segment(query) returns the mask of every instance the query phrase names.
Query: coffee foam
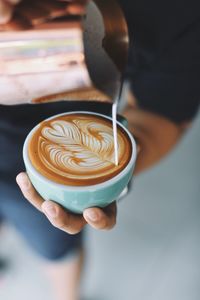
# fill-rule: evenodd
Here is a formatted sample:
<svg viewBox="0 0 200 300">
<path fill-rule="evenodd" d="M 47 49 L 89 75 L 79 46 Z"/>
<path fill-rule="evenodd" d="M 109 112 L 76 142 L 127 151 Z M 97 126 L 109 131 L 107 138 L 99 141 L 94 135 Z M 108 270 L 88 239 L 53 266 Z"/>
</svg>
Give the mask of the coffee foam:
<svg viewBox="0 0 200 300">
<path fill-rule="evenodd" d="M 75 186 L 92 185 L 103 182 L 113 177 L 123 170 L 130 160 L 131 152 L 131 144 L 127 135 L 123 129 L 118 129 L 118 141 L 119 163 L 117 167 L 114 162 L 114 144 L 112 126 L 111 121 L 98 116 L 77 113 L 77 114 L 64 115 L 41 123 L 39 127 L 33 135 L 29 143 L 29 157 L 34 167 L 43 175 L 49 179 L 62 184 Z"/>
</svg>

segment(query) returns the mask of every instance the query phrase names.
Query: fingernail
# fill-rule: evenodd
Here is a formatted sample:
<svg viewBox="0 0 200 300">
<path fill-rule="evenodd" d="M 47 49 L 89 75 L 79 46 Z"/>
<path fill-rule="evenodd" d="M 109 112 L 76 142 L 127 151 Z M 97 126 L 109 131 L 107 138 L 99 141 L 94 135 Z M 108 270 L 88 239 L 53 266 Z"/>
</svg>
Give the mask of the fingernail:
<svg viewBox="0 0 200 300">
<path fill-rule="evenodd" d="M 51 218 L 53 218 L 57 217 L 58 211 L 57 213 L 57 209 L 54 204 L 50 203 L 47 201 L 46 203 L 45 201 L 42 207 L 43 212 L 48 216 Z"/>
<path fill-rule="evenodd" d="M 17 180 L 17 181 L 22 188 L 24 189 L 28 189 L 30 187 L 30 183 L 28 179 L 26 174 L 21 174 Z"/>
<path fill-rule="evenodd" d="M 98 213 L 94 211 L 87 211 L 86 214 L 87 218 L 93 222 L 94 222 L 98 221 L 99 217 Z"/>
</svg>

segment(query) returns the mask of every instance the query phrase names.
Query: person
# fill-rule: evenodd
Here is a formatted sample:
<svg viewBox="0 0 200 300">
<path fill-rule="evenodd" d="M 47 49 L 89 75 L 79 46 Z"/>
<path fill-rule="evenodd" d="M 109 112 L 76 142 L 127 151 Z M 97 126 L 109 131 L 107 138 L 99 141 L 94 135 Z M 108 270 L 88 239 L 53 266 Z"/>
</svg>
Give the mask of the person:
<svg viewBox="0 0 200 300">
<path fill-rule="evenodd" d="M 157 0 L 147 1 L 136 1 L 120 0 L 121 4 L 126 16 L 129 28 L 131 45 L 126 75 L 131 84 L 131 89 L 128 104 L 123 113 L 129 121 L 129 127 L 137 141 L 139 150 L 135 171 L 136 175 L 158 162 L 175 146 L 190 125 L 198 109 L 200 96 L 200 54 L 198 44 L 200 29 L 200 3 L 195 0 L 185 3 L 180 0 L 161 2 Z M 70 108 L 68 103 L 55 103 L 34 106 L 28 105 L 12 106 L 0 105 L 0 140 L 1 144 L 0 155 L 0 181 L 1 191 L 0 212 L 2 219 L 6 219 L 16 226 L 35 250 L 47 259 L 46 266 L 56 292 L 57 300 L 74 300 L 79 298 L 77 291 L 80 278 L 82 262 L 82 230 L 87 223 L 95 229 L 104 230 L 110 229 L 116 224 L 117 208 L 116 202 L 104 209 L 92 208 L 85 211 L 82 216 L 72 215 L 57 204 L 51 201 L 44 201 L 33 188 L 25 172 L 17 174 L 23 167 L 20 153 L 24 137 L 32 127 L 42 119 Z M 24 201 L 14 183 L 16 174 L 18 184 L 24 196 L 28 201 Z M 106 114 L 110 109 L 109 105 L 94 107 L 98 110 L 103 109 Z M 72 107 L 77 107 L 84 104 L 77 103 Z M 94 109 L 92 102 L 90 108 Z M 30 203 L 37 209 L 33 208 Z"/>
</svg>

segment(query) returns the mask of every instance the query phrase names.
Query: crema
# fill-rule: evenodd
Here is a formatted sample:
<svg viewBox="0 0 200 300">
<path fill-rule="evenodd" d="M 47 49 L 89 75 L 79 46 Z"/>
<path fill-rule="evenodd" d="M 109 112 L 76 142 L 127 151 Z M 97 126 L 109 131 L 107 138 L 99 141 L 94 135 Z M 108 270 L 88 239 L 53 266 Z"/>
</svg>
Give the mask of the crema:
<svg viewBox="0 0 200 300">
<path fill-rule="evenodd" d="M 124 131 L 122 127 L 118 126 L 118 143 L 119 165 L 115 166 L 114 151 L 114 145 L 112 123 L 110 120 L 93 114 L 73 113 L 55 117 L 41 123 L 37 129 L 33 134 L 29 142 L 28 151 L 29 158 L 35 169 L 47 178 L 57 183 L 74 186 L 83 186 L 94 185 L 109 180 L 121 172 L 127 165 L 130 159 L 132 151 L 131 144 L 128 134 Z"/>
</svg>

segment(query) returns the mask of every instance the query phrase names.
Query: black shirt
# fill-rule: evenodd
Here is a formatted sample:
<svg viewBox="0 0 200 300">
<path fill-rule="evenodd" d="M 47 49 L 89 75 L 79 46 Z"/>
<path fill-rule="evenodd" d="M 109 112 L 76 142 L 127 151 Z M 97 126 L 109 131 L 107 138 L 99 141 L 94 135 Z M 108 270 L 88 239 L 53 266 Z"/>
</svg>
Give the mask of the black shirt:
<svg viewBox="0 0 200 300">
<path fill-rule="evenodd" d="M 186 121 L 191 119 L 195 114 L 199 105 L 200 95 L 200 1 L 198 0 L 129 0 L 120 0 L 128 22 L 131 44 L 127 74 L 131 81 L 132 89 L 138 100 L 140 106 L 145 109 L 159 113 L 176 122 Z"/>
</svg>

